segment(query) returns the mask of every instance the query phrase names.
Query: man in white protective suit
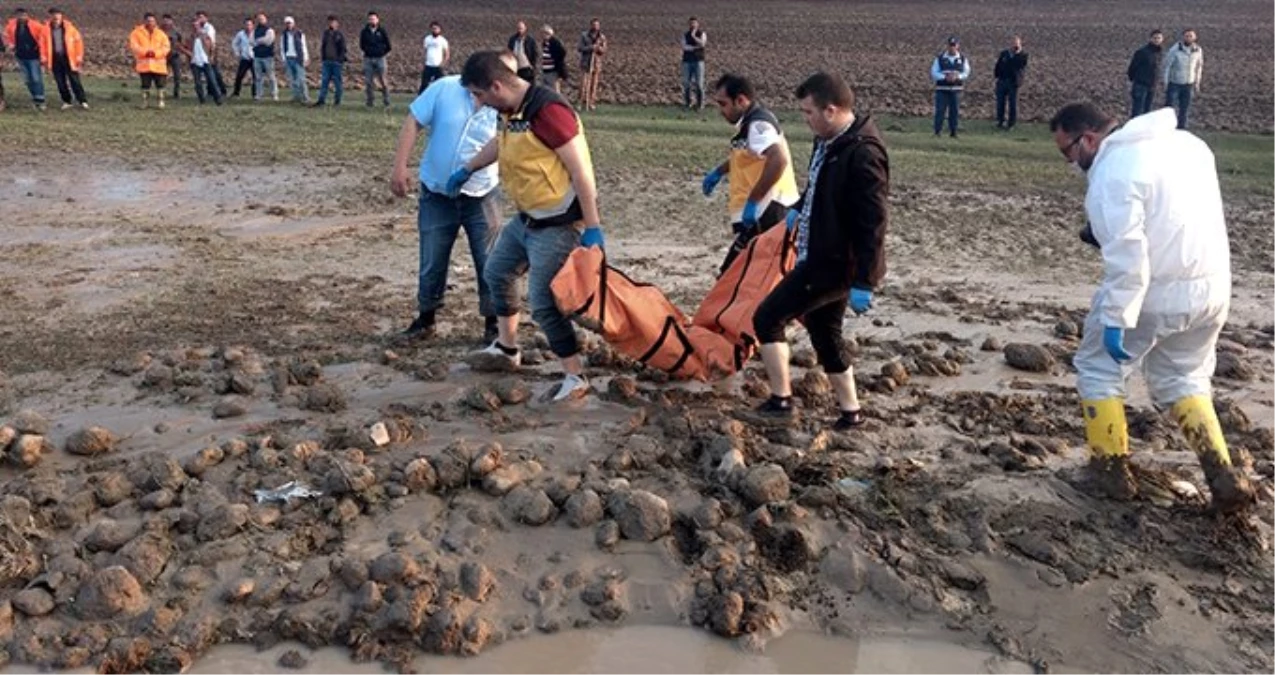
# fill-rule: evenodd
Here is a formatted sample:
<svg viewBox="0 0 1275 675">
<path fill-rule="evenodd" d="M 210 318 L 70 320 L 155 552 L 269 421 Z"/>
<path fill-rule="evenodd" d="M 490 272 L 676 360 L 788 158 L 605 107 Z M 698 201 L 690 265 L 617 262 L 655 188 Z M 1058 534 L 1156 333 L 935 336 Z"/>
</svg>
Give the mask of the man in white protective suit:
<svg viewBox="0 0 1275 675">
<path fill-rule="evenodd" d="M 1088 179 L 1085 207 L 1092 236 L 1088 240 L 1100 247 L 1104 266 L 1103 280 L 1092 301 L 1081 344 L 1074 359 L 1091 457 L 1090 471 L 1097 485 L 1112 498 L 1132 498 L 1137 491 L 1128 460 L 1128 428 L 1124 409 L 1125 383 L 1134 366 L 1140 364 L 1154 404 L 1171 410 L 1203 468 L 1216 510 L 1236 511 L 1253 502 L 1253 490 L 1243 474 L 1233 466 L 1212 401 L 1211 380 L 1216 364 L 1216 343 L 1228 316 L 1231 287 L 1229 244 L 1214 157 L 1208 146 L 1193 134 L 1178 129 L 1174 110 L 1166 108 L 1130 120 L 1122 126 L 1091 103 L 1076 103 L 1062 107 L 1049 124 L 1060 153 Z"/>
</svg>

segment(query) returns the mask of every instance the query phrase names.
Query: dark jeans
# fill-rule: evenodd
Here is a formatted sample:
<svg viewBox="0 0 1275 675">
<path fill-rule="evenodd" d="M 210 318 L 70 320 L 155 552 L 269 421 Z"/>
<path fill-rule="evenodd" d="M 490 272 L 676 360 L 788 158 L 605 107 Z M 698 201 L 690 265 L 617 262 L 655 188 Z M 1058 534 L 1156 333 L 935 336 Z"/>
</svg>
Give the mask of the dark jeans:
<svg viewBox="0 0 1275 675">
<path fill-rule="evenodd" d="M 234 82 L 233 96 L 237 97 L 241 95 L 242 85 L 246 75 L 252 74 L 252 85 L 254 92 L 256 88 L 256 73 L 254 69 L 254 61 L 251 59 L 241 59 L 239 60 Z"/>
<path fill-rule="evenodd" d="M 340 106 L 343 95 L 343 63 L 338 61 L 323 61 L 322 66 L 321 82 L 318 96 L 316 101 L 318 105 L 324 105 L 330 82 L 334 88 L 334 104 Z"/>
<path fill-rule="evenodd" d="M 757 308 L 754 315 L 754 329 L 760 344 L 785 342 L 785 327 L 794 320 L 801 319 L 806 328 L 819 363 L 827 374 L 839 374 L 849 369 L 842 331 L 842 324 L 847 307 L 848 288 L 820 288 L 812 286 L 808 269 L 804 261 L 799 263 L 770 293 Z"/>
<path fill-rule="evenodd" d="M 212 65 L 191 65 L 191 73 L 196 95 L 200 104 L 204 104 L 209 94 L 217 105 L 222 105 L 222 95 L 212 71 Z"/>
<path fill-rule="evenodd" d="M 690 108 L 692 94 L 694 94 L 696 108 L 702 108 L 705 91 L 705 66 L 704 61 L 683 61 L 681 65 L 683 100 L 684 107 Z"/>
<path fill-rule="evenodd" d="M 444 70 L 440 67 L 425 66 L 422 75 L 418 94 L 422 92 L 431 84 L 436 80 L 444 77 Z"/>
<path fill-rule="evenodd" d="M 172 78 L 173 90 L 173 100 L 179 99 L 180 95 L 181 75 L 181 62 L 180 58 L 174 59 L 170 58 L 167 65 Z"/>
<path fill-rule="evenodd" d="M 45 103 L 45 91 L 43 81 L 42 67 L 39 59 L 19 59 L 17 62 L 33 102 L 38 105 Z"/>
<path fill-rule="evenodd" d="M 478 283 L 479 313 L 485 317 L 495 316 L 492 297 L 484 274 L 488 258 L 488 235 L 496 215 L 496 190 L 480 198 L 462 195 L 452 198 L 431 192 L 422 183 L 418 211 L 419 253 L 419 271 L 417 301 L 420 313 L 434 311 L 443 306 L 443 298 L 446 288 L 452 250 L 459 231 L 463 228 L 468 241 Z"/>
<path fill-rule="evenodd" d="M 53 55 L 52 70 L 60 96 L 64 104 L 79 103 L 86 103 L 87 99 L 78 73 L 71 68 L 68 57 L 64 55 Z"/>
<path fill-rule="evenodd" d="M 736 258 L 747 246 L 749 242 L 759 234 L 768 230 L 785 219 L 787 207 L 773 200 L 758 217 L 758 226 L 750 230 L 744 231 L 741 223 L 733 223 L 731 228 L 735 231 L 736 236 L 724 260 L 719 269 L 719 276 L 725 272 Z"/>
<path fill-rule="evenodd" d="M 1132 100 L 1130 114 L 1131 118 L 1150 112 L 1152 104 L 1154 91 L 1151 86 L 1136 83 L 1131 86 L 1131 98 Z"/>
<path fill-rule="evenodd" d="M 1167 87 L 1165 105 L 1176 109 L 1178 122 L 1177 129 L 1186 129 L 1188 125 L 1188 114 L 1192 99 L 1194 86 L 1188 85 L 1169 83 Z"/>
<path fill-rule="evenodd" d="M 1011 127 L 1016 124 L 1018 114 L 1018 85 L 1012 82 L 997 81 L 995 89 L 996 105 L 996 116 L 998 127 L 1007 124 Z M 1008 106 L 1008 118 L 1006 118 L 1006 110 Z"/>
<path fill-rule="evenodd" d="M 210 64 L 210 68 L 213 76 L 212 80 L 216 85 L 223 100 L 228 94 L 228 90 L 227 85 L 220 69 L 216 64 Z"/>
<path fill-rule="evenodd" d="M 942 129 L 943 120 L 946 114 L 950 134 L 956 135 L 959 122 L 959 106 L 961 91 L 955 90 L 935 89 L 935 104 L 934 133 L 939 134 Z"/>
<path fill-rule="evenodd" d="M 533 319 L 544 333 L 554 354 L 562 359 L 579 353 L 579 342 L 572 322 L 557 307 L 550 284 L 580 240 L 580 229 L 571 225 L 528 228 L 524 216 L 518 214 L 506 223 L 489 255 L 484 275 L 489 286 L 496 316 L 503 317 L 512 316 L 520 312 L 520 297 L 518 279 L 525 273 L 528 277 L 527 297 Z"/>
</svg>

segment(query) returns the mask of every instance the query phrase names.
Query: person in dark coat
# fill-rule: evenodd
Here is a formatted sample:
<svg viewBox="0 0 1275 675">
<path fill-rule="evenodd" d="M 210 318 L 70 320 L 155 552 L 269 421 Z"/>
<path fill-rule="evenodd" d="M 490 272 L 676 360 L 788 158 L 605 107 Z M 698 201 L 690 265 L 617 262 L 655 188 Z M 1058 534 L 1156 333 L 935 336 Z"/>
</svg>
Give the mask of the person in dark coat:
<svg viewBox="0 0 1275 675">
<path fill-rule="evenodd" d="M 1131 86 L 1131 107 L 1129 117 L 1132 118 L 1150 112 L 1160 78 L 1164 36 L 1160 29 L 1151 31 L 1148 43 L 1134 52 L 1127 70 L 1127 76 Z"/>
<path fill-rule="evenodd" d="M 517 62 L 517 75 L 529 83 L 534 83 L 536 70 L 541 57 L 541 53 L 533 36 L 529 33 L 525 21 L 518 21 L 516 25 L 516 31 L 508 40 L 507 47 L 514 55 Z"/>
<path fill-rule="evenodd" d="M 561 94 L 563 83 L 567 80 L 568 74 L 566 59 L 567 54 L 564 44 L 555 36 L 554 29 L 547 23 L 542 29 L 542 47 L 539 59 L 539 69 L 544 85 Z"/>
<path fill-rule="evenodd" d="M 1007 130 L 1012 128 L 1016 123 L 1018 115 L 1018 95 L 1028 63 L 1028 55 L 1023 49 L 1021 36 L 1013 36 L 1009 47 L 1001 52 L 994 67 L 997 128 Z M 1005 115 L 1008 106 L 1008 119 Z"/>
</svg>

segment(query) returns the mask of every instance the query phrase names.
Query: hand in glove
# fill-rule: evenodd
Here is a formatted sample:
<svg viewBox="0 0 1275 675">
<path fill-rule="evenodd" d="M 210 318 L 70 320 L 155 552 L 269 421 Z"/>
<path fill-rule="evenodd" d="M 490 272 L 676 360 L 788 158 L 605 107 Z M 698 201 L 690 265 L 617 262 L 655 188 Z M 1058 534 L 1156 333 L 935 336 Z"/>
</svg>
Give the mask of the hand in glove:
<svg viewBox="0 0 1275 675">
<path fill-rule="evenodd" d="M 703 194 L 707 197 L 711 196 L 715 188 L 722 179 L 724 175 L 719 168 L 715 168 L 704 177 L 702 184 L 702 188 Z"/>
<path fill-rule="evenodd" d="M 448 196 L 454 197 L 458 195 L 463 186 L 469 179 L 474 172 L 467 167 L 463 166 L 454 172 L 449 178 L 445 187 Z"/>
<path fill-rule="evenodd" d="M 872 306 L 872 293 L 869 289 L 856 288 L 852 288 L 849 295 L 848 302 L 850 309 L 857 315 L 861 315 L 867 312 Z"/>
<path fill-rule="evenodd" d="M 742 211 L 741 222 L 745 230 L 753 230 L 758 227 L 759 221 L 759 216 L 758 212 L 759 206 L 756 202 L 748 199 Z"/>
<path fill-rule="evenodd" d="M 584 247 L 596 246 L 604 250 L 605 246 L 604 237 L 600 224 L 586 227 L 581 236 L 580 241 L 580 245 Z"/>
<path fill-rule="evenodd" d="M 1133 356 L 1126 351 L 1124 345 L 1124 328 L 1109 326 L 1104 328 L 1103 337 L 1103 344 L 1109 354 L 1118 363 L 1124 363 L 1132 360 Z"/>
</svg>

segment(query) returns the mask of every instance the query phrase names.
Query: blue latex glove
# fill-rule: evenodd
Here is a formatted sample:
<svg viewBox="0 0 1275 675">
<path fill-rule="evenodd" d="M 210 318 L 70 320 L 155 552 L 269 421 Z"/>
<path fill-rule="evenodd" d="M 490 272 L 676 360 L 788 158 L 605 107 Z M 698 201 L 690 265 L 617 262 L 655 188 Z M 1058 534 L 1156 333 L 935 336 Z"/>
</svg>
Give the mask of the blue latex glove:
<svg viewBox="0 0 1275 675">
<path fill-rule="evenodd" d="M 715 168 L 704 177 L 702 184 L 702 189 L 703 193 L 706 197 L 711 196 L 715 188 L 725 175 L 717 168 Z"/>
<path fill-rule="evenodd" d="M 605 245 L 603 233 L 600 225 L 594 225 L 586 228 L 583 232 L 580 239 L 580 245 L 584 247 L 596 246 L 605 250 Z"/>
<path fill-rule="evenodd" d="M 1103 344 L 1110 356 L 1118 363 L 1124 363 L 1132 360 L 1133 356 L 1126 351 L 1124 347 L 1124 329 L 1119 327 L 1113 327 L 1109 326 L 1104 328 L 1103 337 Z"/>
<path fill-rule="evenodd" d="M 799 215 L 798 211 L 794 209 L 788 209 L 786 216 L 786 227 L 788 231 L 793 231 L 796 226 L 796 222 Z"/>
<path fill-rule="evenodd" d="M 746 230 L 752 230 L 758 226 L 758 211 L 759 205 L 752 200 L 748 200 L 743 209 L 741 218 L 741 222 Z"/>
<path fill-rule="evenodd" d="M 852 288 L 849 295 L 848 303 L 852 311 L 857 315 L 861 315 L 867 312 L 872 306 L 872 293 L 870 290 L 858 288 Z"/>
<path fill-rule="evenodd" d="M 446 185 L 446 190 L 448 195 L 454 197 L 458 195 L 462 187 L 469 179 L 474 172 L 463 166 L 454 172 L 449 178 Z"/>
</svg>

